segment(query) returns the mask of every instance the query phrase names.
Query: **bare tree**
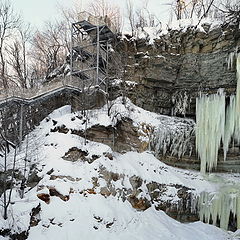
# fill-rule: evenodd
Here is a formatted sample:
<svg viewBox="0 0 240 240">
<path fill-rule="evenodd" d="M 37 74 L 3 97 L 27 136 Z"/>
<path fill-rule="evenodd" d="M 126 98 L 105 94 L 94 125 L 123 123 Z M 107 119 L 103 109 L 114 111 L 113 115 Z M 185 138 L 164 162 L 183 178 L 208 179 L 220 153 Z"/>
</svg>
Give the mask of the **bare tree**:
<svg viewBox="0 0 240 240">
<path fill-rule="evenodd" d="M 8 55 L 8 59 L 7 61 L 8 63 L 11 67 L 12 72 L 11 77 L 17 81 L 20 85 L 23 88 L 27 88 L 29 75 L 27 49 L 27 44 L 30 39 L 31 35 L 31 32 L 30 25 L 21 25 L 17 30 L 15 39 L 12 44 L 8 46 L 7 51 Z"/>
<path fill-rule="evenodd" d="M 96 16 L 102 17 L 107 25 L 111 25 L 116 29 L 119 33 L 122 27 L 122 18 L 120 8 L 118 5 L 115 5 L 111 2 L 107 0 L 93 0 L 89 5 L 88 9 L 90 13 Z"/>
<path fill-rule="evenodd" d="M 235 24 L 238 29 L 240 25 L 240 2 L 236 0 L 222 0 L 219 6 L 214 5 L 214 6 L 220 14 L 219 14 L 221 19 L 224 20 L 226 24 Z"/>
<path fill-rule="evenodd" d="M 126 1 L 127 13 L 127 17 L 131 28 L 132 36 L 136 35 L 135 34 L 135 20 L 134 11 L 133 4 L 132 0 L 128 0 Z"/>
<path fill-rule="evenodd" d="M 153 13 L 149 10 L 149 1 L 147 0 L 143 1 L 142 4 L 141 8 L 139 8 L 135 9 L 133 4 L 132 0 L 126 0 L 127 12 L 127 16 L 129 24 L 131 28 L 132 34 L 133 36 L 137 34 L 137 29 L 141 28 L 142 29 L 145 27 L 155 27 L 161 29 L 161 23 L 154 13 L 153 15 Z"/>
<path fill-rule="evenodd" d="M 14 173 L 16 165 L 16 154 L 17 149 L 15 144 L 8 140 L 7 139 L 3 132 L 0 133 L 1 137 L 1 151 L 0 156 L 4 158 L 3 169 L 3 195 L 2 200 L 3 214 L 3 218 L 6 220 L 8 217 L 8 208 L 11 202 L 12 191 L 14 186 Z M 8 160 L 8 152 L 9 154 L 11 148 L 14 148 L 14 155 L 12 160 L 12 164 L 11 173 L 9 177 Z"/>
<path fill-rule="evenodd" d="M 69 53 L 70 53 L 71 32 L 72 24 L 73 23 L 78 22 L 79 18 L 79 14 L 83 11 L 82 9 L 82 5 L 81 1 L 78 1 L 74 6 L 73 8 L 67 8 L 63 6 L 59 6 L 59 10 L 61 15 L 62 15 L 63 20 L 61 24 L 62 24 L 62 38 Z"/>
<path fill-rule="evenodd" d="M 32 42 L 32 54 L 31 54 L 33 61 L 32 68 L 36 73 L 37 77 L 45 77 L 49 75 L 53 70 L 64 62 L 68 51 L 65 44 L 62 40 L 61 36 L 63 31 L 63 25 L 61 21 L 61 23 L 55 22 L 56 23 L 47 22 L 44 31 L 38 31 L 34 34 Z"/>
<path fill-rule="evenodd" d="M 174 0 L 172 3 L 172 8 L 177 20 L 179 20 L 185 18 L 192 18 L 195 16 L 199 18 L 197 19 L 201 19 L 205 17 L 210 16 L 214 13 L 214 1 L 217 2 L 214 0 Z"/>
<path fill-rule="evenodd" d="M 20 22 L 20 18 L 14 11 L 10 2 L 8 1 L 1 1 L 0 4 L 0 77 L 4 88 L 8 88 L 9 84 L 8 83 L 7 68 L 5 52 L 5 47 L 6 43 L 8 40 L 12 35 L 14 30 L 19 26 Z"/>
</svg>

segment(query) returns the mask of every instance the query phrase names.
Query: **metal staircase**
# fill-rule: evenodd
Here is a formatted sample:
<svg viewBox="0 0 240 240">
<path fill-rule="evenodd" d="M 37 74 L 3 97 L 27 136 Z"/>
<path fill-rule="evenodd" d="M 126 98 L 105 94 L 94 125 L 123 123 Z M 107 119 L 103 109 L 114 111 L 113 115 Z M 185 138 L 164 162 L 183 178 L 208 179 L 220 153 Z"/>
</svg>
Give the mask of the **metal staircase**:
<svg viewBox="0 0 240 240">
<path fill-rule="evenodd" d="M 18 99 L 23 102 L 30 101 L 35 98 L 41 98 L 41 96 L 50 95 L 59 90 L 67 88 L 76 89 L 83 92 L 83 88 L 94 90 L 94 88 L 101 89 L 107 92 L 110 75 L 112 79 L 112 69 L 119 64 L 116 64 L 115 57 L 116 53 L 112 51 L 116 39 L 116 35 L 113 30 L 102 21 L 102 22 L 96 17 L 92 21 L 93 17 L 92 15 L 90 21 L 84 20 L 72 24 L 72 34 L 70 64 L 71 75 L 61 76 L 55 78 L 46 84 L 29 89 L 16 88 L 4 89 L 0 89 L 0 104 L 13 99 Z"/>
<path fill-rule="evenodd" d="M 71 41 L 71 58 L 70 62 L 71 66 L 71 76 L 77 77 L 79 80 L 79 84 L 85 88 L 96 86 L 101 89 L 105 91 L 107 90 L 107 82 L 109 78 L 108 74 L 110 66 L 109 55 L 116 37 L 116 34 L 103 22 L 99 20 L 97 22 L 95 17 L 95 25 L 88 20 L 82 20 L 78 22 L 72 24 Z"/>
</svg>

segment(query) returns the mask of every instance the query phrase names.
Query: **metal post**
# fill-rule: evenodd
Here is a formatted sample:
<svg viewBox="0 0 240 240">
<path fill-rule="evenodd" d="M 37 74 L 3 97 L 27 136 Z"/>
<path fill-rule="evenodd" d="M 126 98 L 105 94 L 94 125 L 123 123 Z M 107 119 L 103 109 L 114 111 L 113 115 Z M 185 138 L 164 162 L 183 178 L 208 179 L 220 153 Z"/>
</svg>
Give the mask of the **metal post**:
<svg viewBox="0 0 240 240">
<path fill-rule="evenodd" d="M 99 83 L 99 55 L 100 49 L 99 34 L 99 24 L 97 27 L 97 57 L 96 72 L 96 85 L 100 84 Z"/>
<path fill-rule="evenodd" d="M 71 27 L 71 36 L 70 51 L 70 80 L 72 84 L 73 65 L 73 29 L 74 25 L 72 22 Z"/>
<path fill-rule="evenodd" d="M 109 60 L 108 62 L 109 58 L 109 43 L 107 40 L 106 49 L 106 83 L 105 81 L 106 90 L 105 90 L 108 95 L 109 81 Z"/>
<path fill-rule="evenodd" d="M 19 130 L 19 148 L 21 151 L 21 147 L 23 138 L 23 106 L 21 103 L 20 108 L 20 115 Z"/>
</svg>

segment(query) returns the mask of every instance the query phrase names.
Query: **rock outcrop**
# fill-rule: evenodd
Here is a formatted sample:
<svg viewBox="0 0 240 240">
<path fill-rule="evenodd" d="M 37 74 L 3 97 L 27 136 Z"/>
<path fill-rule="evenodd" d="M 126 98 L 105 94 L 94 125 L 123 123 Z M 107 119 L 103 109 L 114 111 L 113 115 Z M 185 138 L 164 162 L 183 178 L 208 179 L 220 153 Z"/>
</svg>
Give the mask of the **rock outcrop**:
<svg viewBox="0 0 240 240">
<path fill-rule="evenodd" d="M 240 30 L 235 26 L 222 26 L 208 31 L 200 31 L 192 27 L 182 30 L 171 30 L 166 34 L 155 40 L 153 45 L 149 45 L 144 39 L 132 40 L 126 39 L 122 41 L 122 49 L 126 50 L 127 60 L 127 79 L 136 83 L 135 85 L 131 85 L 128 90 L 128 95 L 135 104 L 148 110 L 163 114 L 195 117 L 195 99 L 201 90 L 209 93 L 216 92 L 218 88 L 224 88 L 229 94 L 235 92 L 236 86 L 236 74 L 235 69 L 228 69 L 228 58 L 230 53 L 236 50 L 237 46 L 240 46 L 240 39 L 239 41 Z"/>
</svg>

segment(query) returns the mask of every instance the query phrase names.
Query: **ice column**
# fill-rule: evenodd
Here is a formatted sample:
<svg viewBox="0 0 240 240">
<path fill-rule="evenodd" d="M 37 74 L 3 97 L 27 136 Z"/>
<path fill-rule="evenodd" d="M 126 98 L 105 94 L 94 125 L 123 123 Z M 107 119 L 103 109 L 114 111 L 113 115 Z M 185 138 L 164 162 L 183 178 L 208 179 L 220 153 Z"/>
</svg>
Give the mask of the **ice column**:
<svg viewBox="0 0 240 240">
<path fill-rule="evenodd" d="M 212 193 L 204 192 L 200 195 L 198 204 L 199 208 L 199 212 L 200 220 L 205 222 L 210 223 L 211 219 L 213 225 L 217 225 L 217 220 L 220 224 L 220 228 L 227 230 L 228 229 L 230 213 L 232 213 L 233 217 L 237 219 L 237 227 L 239 230 L 240 226 L 240 197 L 239 186 L 226 186 L 222 188 L 220 192 L 216 193 Z"/>
<path fill-rule="evenodd" d="M 211 170 L 212 168 L 217 166 L 218 152 L 222 139 L 224 139 L 225 112 L 225 95 L 222 89 L 215 94 L 208 96 L 204 95 L 197 99 L 196 104 L 196 117 L 197 121 L 196 130 L 196 148 L 199 156 L 201 160 L 201 172 L 205 172 L 206 169 Z"/>
<path fill-rule="evenodd" d="M 220 89 L 217 94 L 207 95 L 202 95 L 196 99 L 196 148 L 198 154 L 201 161 L 201 172 L 205 173 L 206 169 L 210 171 L 217 166 L 218 155 L 218 151 L 222 142 L 223 146 L 224 154 L 224 161 L 226 158 L 227 152 L 232 139 L 240 143 L 240 54 L 236 54 L 237 85 L 236 96 L 230 96 L 230 102 L 225 112 L 225 94 L 223 90 L 224 89 Z M 233 56 L 231 55 L 231 60 L 229 64 L 232 66 L 233 59 L 232 61 Z"/>
</svg>

